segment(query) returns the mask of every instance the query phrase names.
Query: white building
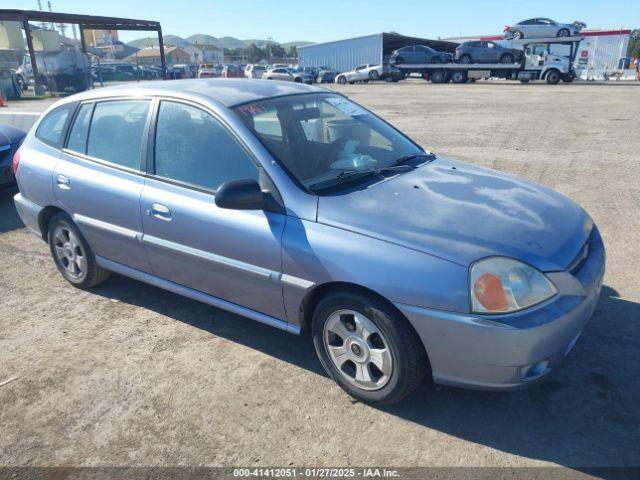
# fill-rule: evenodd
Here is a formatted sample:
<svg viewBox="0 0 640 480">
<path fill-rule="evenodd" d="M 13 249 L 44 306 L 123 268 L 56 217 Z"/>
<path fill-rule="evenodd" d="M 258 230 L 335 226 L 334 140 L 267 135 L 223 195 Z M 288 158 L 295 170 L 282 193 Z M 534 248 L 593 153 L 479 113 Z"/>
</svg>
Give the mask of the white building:
<svg viewBox="0 0 640 480">
<path fill-rule="evenodd" d="M 605 72 L 611 72 L 619 68 L 620 59 L 627 55 L 630 33 L 631 29 L 601 30 L 583 30 L 581 34 L 584 38 L 578 47 L 575 66 L 578 77 L 582 79 L 600 79 Z M 445 39 L 460 43 L 468 41 L 494 41 L 499 44 L 511 46 L 512 42 L 504 39 L 504 35 L 488 35 L 484 36 L 474 36 L 456 37 Z M 558 45 L 553 47 L 552 52 L 559 54 L 565 54 L 564 50 L 569 51 L 567 46 Z"/>
</svg>

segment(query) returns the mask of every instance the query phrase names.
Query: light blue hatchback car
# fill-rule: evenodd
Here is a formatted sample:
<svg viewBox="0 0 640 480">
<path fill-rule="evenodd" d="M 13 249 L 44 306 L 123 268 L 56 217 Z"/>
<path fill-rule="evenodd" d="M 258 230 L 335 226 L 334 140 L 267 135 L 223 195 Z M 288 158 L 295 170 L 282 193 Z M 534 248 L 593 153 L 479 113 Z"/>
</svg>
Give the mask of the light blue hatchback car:
<svg viewBox="0 0 640 480">
<path fill-rule="evenodd" d="M 157 82 L 96 90 L 69 97 L 51 107 L 29 133 L 13 162 L 20 191 L 14 200 L 25 225 L 47 242 L 60 273 L 80 289 L 94 287 L 113 271 L 296 334 L 310 331 L 319 359 L 330 376 L 351 395 L 368 403 L 389 404 L 401 400 L 427 376 L 442 384 L 491 389 L 506 389 L 526 385 L 544 376 L 570 351 L 597 304 L 606 259 L 601 237 L 588 214 L 572 201 L 548 188 L 506 174 L 434 155 L 369 111 L 334 91 L 293 83 L 260 80 L 210 79 Z"/>
</svg>

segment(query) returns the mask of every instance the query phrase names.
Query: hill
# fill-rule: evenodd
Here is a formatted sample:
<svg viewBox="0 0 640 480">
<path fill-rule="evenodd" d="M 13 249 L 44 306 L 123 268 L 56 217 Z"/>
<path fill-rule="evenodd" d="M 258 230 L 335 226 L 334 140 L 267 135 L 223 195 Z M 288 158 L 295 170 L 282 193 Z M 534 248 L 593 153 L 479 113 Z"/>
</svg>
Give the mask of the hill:
<svg viewBox="0 0 640 480">
<path fill-rule="evenodd" d="M 165 35 L 163 38 L 166 45 L 186 46 L 190 44 L 212 44 L 222 48 L 232 49 L 237 48 L 244 48 L 253 43 L 262 48 L 268 43 L 273 43 L 280 44 L 278 42 L 261 39 L 253 39 L 241 40 L 234 37 L 227 36 L 218 38 L 207 34 L 195 34 L 185 38 L 174 35 Z M 127 43 L 127 45 L 138 48 L 144 48 L 150 45 L 154 46 L 158 46 L 158 42 L 157 37 L 149 36 L 134 40 Z M 287 50 L 292 46 L 301 46 L 311 44 L 315 42 L 301 41 L 281 43 L 280 45 Z"/>
</svg>

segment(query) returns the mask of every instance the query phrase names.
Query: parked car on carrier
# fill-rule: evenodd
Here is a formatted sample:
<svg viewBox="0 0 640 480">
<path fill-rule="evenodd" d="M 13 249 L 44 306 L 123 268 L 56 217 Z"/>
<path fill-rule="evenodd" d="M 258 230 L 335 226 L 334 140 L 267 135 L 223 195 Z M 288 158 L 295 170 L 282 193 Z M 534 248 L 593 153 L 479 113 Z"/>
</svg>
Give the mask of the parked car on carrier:
<svg viewBox="0 0 640 480">
<path fill-rule="evenodd" d="M 0 124 L 0 191 L 15 186 L 15 169 L 14 156 L 26 136 L 26 132 L 11 125 L 5 124 Z"/>
<path fill-rule="evenodd" d="M 446 52 L 439 52 L 430 47 L 421 45 L 414 45 L 412 46 L 407 46 L 393 51 L 390 57 L 389 62 L 392 64 L 418 64 L 441 63 L 453 63 L 453 54 Z"/>
<path fill-rule="evenodd" d="M 586 26 L 585 23 L 577 21 L 571 24 L 562 24 L 548 18 L 534 18 L 521 21 L 511 26 L 505 26 L 504 33 L 505 38 L 510 39 L 515 39 L 551 37 L 566 37 L 579 35 Z"/>
<path fill-rule="evenodd" d="M 13 157 L 19 191 L 14 201 L 24 224 L 47 243 L 60 274 L 76 288 L 89 289 L 116 272 L 295 334 L 309 331 L 322 366 L 345 391 L 364 402 L 387 405 L 405 398 L 427 375 L 441 384 L 501 390 L 527 385 L 547 375 L 570 352 L 598 302 L 605 265 L 604 246 L 596 225 L 579 205 L 549 188 L 505 173 L 435 155 L 365 108 L 330 90 L 293 83 L 211 79 L 176 82 L 150 82 L 93 90 L 60 100 L 44 113 Z"/>
<path fill-rule="evenodd" d="M 520 49 L 508 48 L 502 46 L 492 41 L 468 41 L 457 47 L 455 53 L 455 60 L 459 63 L 467 64 L 470 63 L 511 63 L 520 62 L 523 56 L 524 51 Z"/>
<path fill-rule="evenodd" d="M 380 79 L 384 76 L 385 70 L 383 65 L 374 65 L 368 64 L 356 67 L 354 70 L 337 74 L 335 78 L 335 82 L 343 85 L 349 83 L 375 81 Z"/>
</svg>

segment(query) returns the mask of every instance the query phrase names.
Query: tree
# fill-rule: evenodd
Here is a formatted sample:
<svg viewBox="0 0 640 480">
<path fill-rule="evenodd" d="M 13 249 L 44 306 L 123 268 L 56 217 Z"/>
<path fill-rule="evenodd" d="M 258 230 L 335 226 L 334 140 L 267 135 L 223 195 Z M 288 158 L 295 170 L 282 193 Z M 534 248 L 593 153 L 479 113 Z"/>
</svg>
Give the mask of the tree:
<svg viewBox="0 0 640 480">
<path fill-rule="evenodd" d="M 630 37 L 628 51 L 628 55 L 632 58 L 636 57 L 640 57 L 640 29 L 634 29 L 631 34 Z"/>
<path fill-rule="evenodd" d="M 295 45 L 291 45 L 289 49 L 288 56 L 290 58 L 298 58 L 298 55 L 297 48 Z"/>
</svg>

